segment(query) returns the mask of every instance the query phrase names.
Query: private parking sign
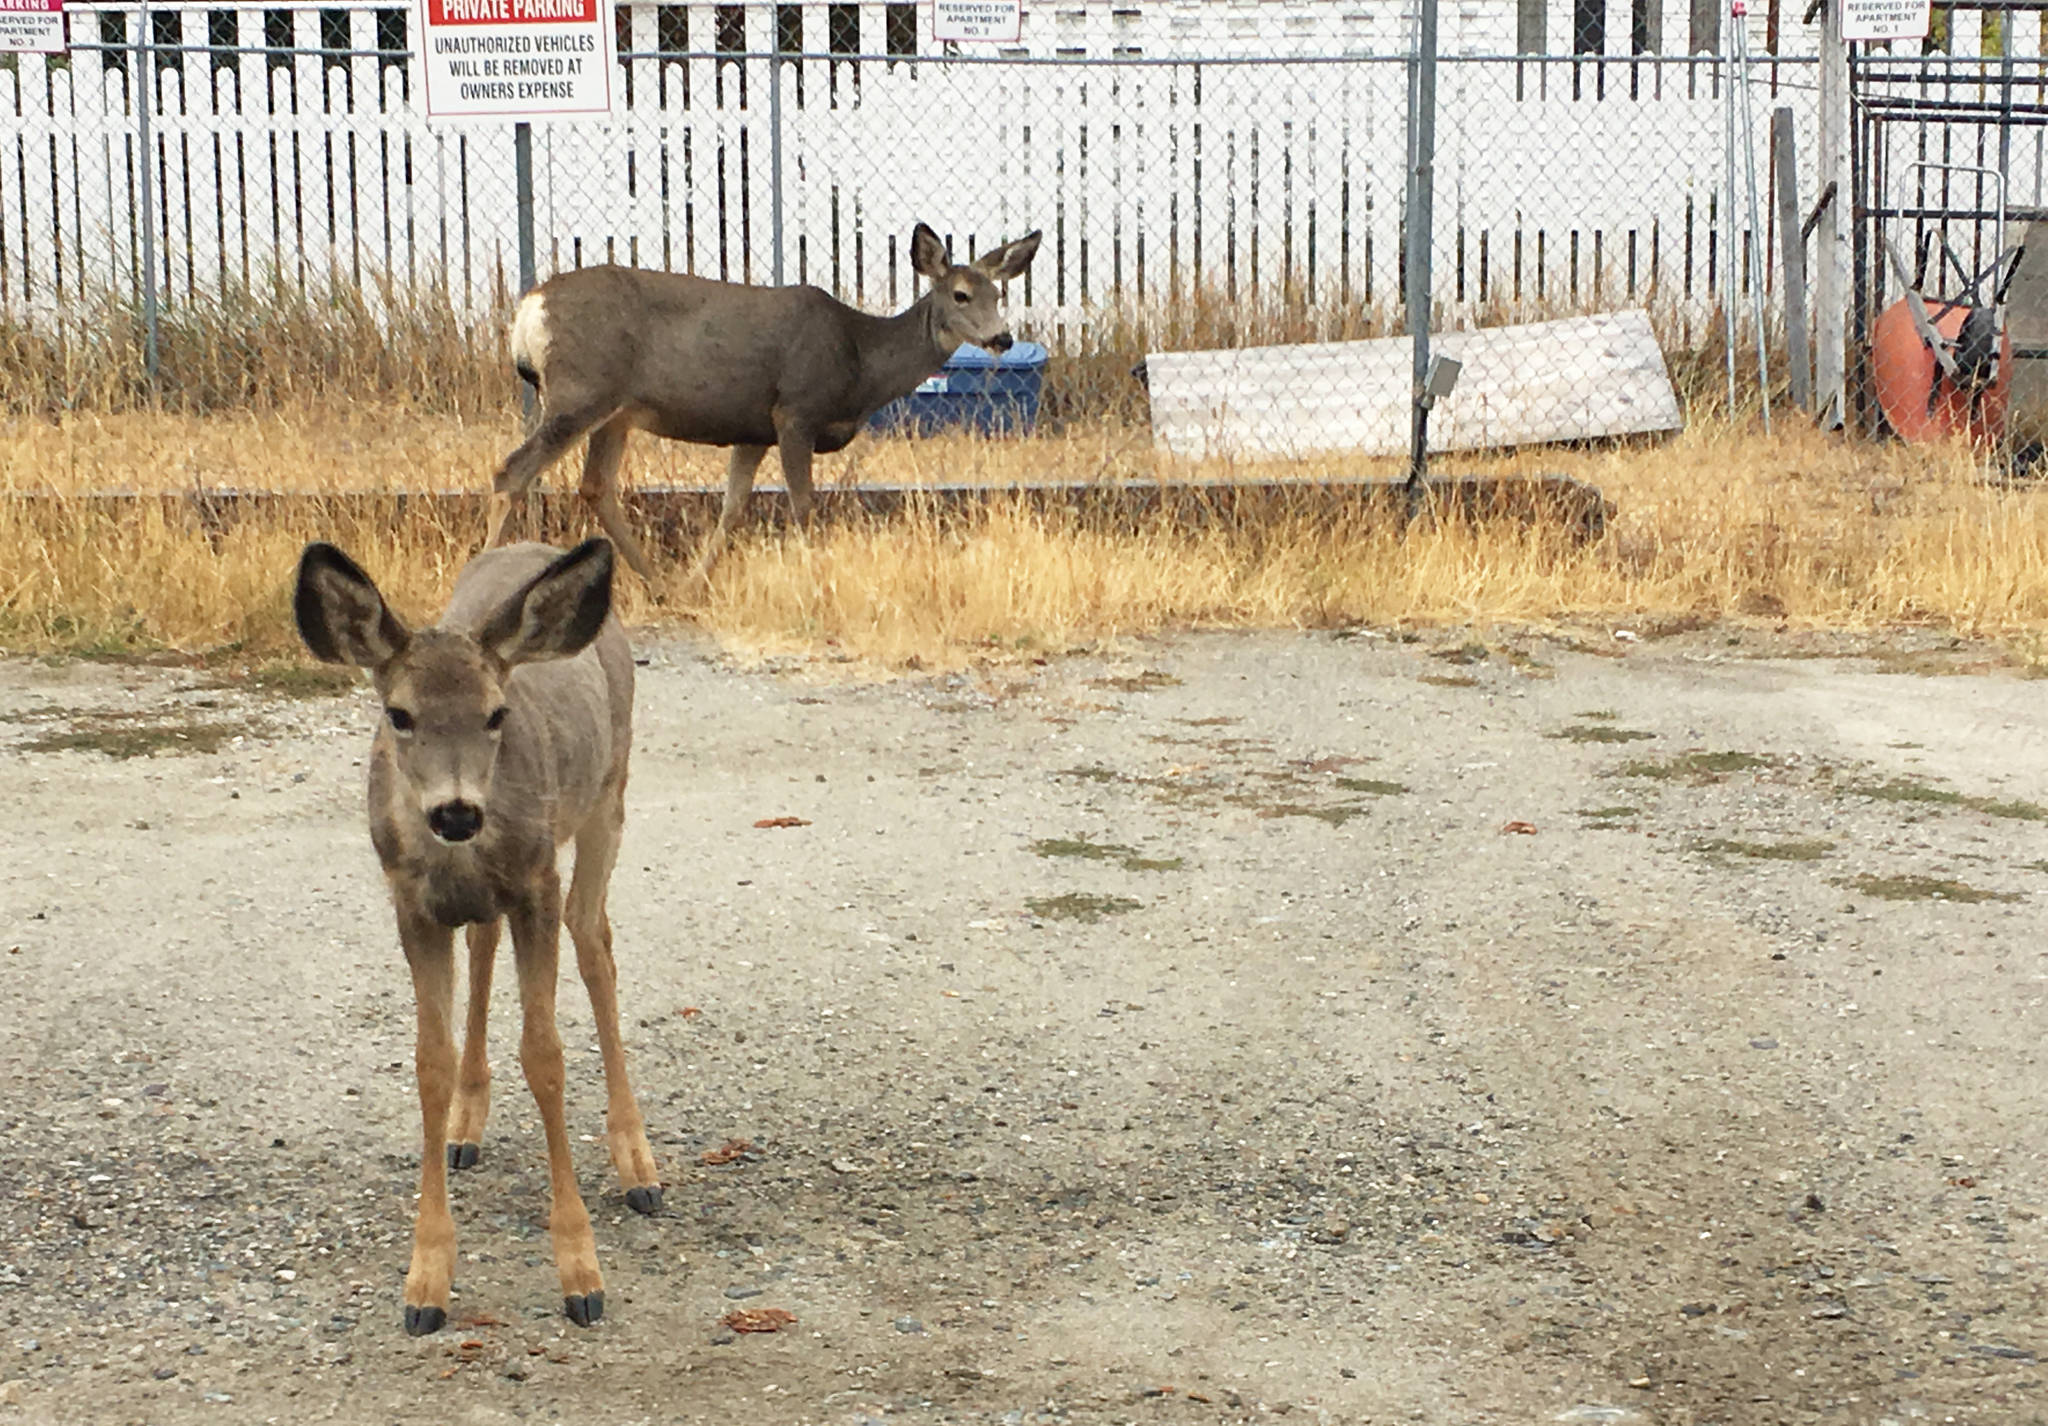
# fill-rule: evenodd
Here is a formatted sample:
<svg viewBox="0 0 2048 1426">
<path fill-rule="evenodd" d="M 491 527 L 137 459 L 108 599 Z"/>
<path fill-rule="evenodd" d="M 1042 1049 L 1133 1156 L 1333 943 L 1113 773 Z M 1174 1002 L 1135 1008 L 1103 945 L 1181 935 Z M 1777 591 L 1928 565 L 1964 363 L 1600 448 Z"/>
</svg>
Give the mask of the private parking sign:
<svg viewBox="0 0 2048 1426">
<path fill-rule="evenodd" d="M 535 120 L 604 117 L 611 113 L 616 54 L 610 0 L 420 0 L 422 89 L 429 119 Z"/>
</svg>

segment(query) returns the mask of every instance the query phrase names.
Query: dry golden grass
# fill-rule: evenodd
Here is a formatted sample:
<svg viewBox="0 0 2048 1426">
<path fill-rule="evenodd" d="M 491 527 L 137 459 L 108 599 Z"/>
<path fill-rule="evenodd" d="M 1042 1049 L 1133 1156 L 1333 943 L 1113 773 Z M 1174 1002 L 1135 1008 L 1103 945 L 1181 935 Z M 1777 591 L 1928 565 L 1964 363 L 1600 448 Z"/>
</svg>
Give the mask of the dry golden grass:
<svg viewBox="0 0 2048 1426">
<path fill-rule="evenodd" d="M 2048 496 L 1986 484 L 1971 451 L 1869 444 L 1782 425 L 1776 437 L 1711 425 L 1662 444 L 1439 461 L 1446 471 L 1565 471 L 1601 485 L 1619 512 L 1604 540 L 1577 548 L 1552 531 L 1451 525 L 1398 532 L 1370 525 L 1100 533 L 1064 517 L 999 507 L 961 526 L 920 520 L 742 542 L 706 590 L 678 562 L 659 581 L 663 604 L 622 574 L 623 611 L 630 622 L 695 621 L 736 651 L 831 651 L 880 665 L 937 667 L 1058 650 L 1169 628 L 1615 619 L 1674 615 L 1855 628 L 1931 623 L 1972 635 L 2026 639 L 2048 620 Z M 401 488 L 484 489 L 492 465 L 518 437 L 515 420 L 478 422 L 387 407 L 214 417 L 122 414 L 0 424 L 0 645 L 18 651 L 294 652 L 286 590 L 299 549 L 311 537 L 342 543 L 416 616 L 436 608 L 482 533 L 416 507 L 399 524 L 311 501 L 250 517 L 214 536 L 154 501 L 120 507 L 71 498 L 92 490 L 241 486 L 321 492 Z M 1156 462 L 1142 430 L 1103 425 L 1057 439 L 862 443 L 823 464 L 823 478 L 886 482 L 1136 479 L 1332 473 L 1335 469 Z M 724 455 L 636 437 L 628 472 L 644 483 L 717 483 Z M 34 489 L 58 499 L 7 498 Z"/>
<path fill-rule="evenodd" d="M 324 402 L 405 403 L 413 409 L 495 423 L 515 401 L 505 334 L 512 306 L 509 290 L 478 308 L 457 309 L 448 291 L 377 274 L 363 282 L 302 283 L 295 275 L 271 273 L 200 300 L 166 307 L 159 316 L 157 383 L 145 381 L 144 328 L 134 292 L 110 288 L 72 298 L 60 315 L 32 317 L 0 307 L 0 414 L 35 415 L 171 411 L 197 414 L 296 411 Z M 1146 398 L 1131 369 L 1150 352 L 1363 339 L 1405 330 L 1401 305 L 1287 282 L 1230 288 L 1182 280 L 1170 288 L 1109 298 L 1091 306 L 1084 319 L 1035 332 L 1053 352 L 1044 381 L 1044 409 L 1057 423 L 1143 422 Z M 1681 400 L 1694 417 L 1726 414 L 1721 322 L 1647 291 L 1630 300 L 1650 312 Z M 1460 316 L 1459 323 L 1488 326 L 1573 315 L 1581 309 L 1555 300 L 1498 301 Z M 1756 401 L 1746 348 L 1739 364 L 1740 401 Z"/>
<path fill-rule="evenodd" d="M 162 409 L 202 412 L 285 408 L 334 397 L 407 400 L 433 410 L 472 413 L 501 410 L 510 377 L 503 317 L 509 298 L 479 317 L 457 311 L 446 292 L 422 283 L 408 287 L 380 278 L 363 285 L 306 286 L 275 272 L 246 287 L 238 284 L 202 302 L 167 306 L 159 316 L 157 383 L 146 382 L 144 325 L 134 293 L 114 288 L 74 297 L 60 316 L 31 318 L 0 309 L 0 413 L 37 414 Z"/>
</svg>

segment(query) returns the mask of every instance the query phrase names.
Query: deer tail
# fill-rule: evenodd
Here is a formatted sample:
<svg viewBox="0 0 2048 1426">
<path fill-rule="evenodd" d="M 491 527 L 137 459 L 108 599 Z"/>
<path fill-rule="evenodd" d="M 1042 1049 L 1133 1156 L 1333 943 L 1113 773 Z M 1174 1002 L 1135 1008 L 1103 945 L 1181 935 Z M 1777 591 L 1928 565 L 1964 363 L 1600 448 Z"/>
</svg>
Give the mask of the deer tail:
<svg viewBox="0 0 2048 1426">
<path fill-rule="evenodd" d="M 518 303 L 509 334 L 509 344 L 513 367 L 519 377 L 537 390 L 541 384 L 541 372 L 545 365 L 550 336 L 543 295 L 538 290 L 527 293 Z"/>
</svg>

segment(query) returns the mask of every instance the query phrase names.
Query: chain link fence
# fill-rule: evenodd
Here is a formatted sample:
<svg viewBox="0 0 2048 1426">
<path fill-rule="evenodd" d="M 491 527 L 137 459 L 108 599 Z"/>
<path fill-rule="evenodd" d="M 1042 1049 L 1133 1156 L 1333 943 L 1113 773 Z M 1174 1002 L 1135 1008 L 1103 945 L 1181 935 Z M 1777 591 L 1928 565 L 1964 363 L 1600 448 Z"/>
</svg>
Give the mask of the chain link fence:
<svg viewBox="0 0 2048 1426">
<path fill-rule="evenodd" d="M 295 391 L 394 392 L 463 409 L 502 410 L 510 395 L 502 327 L 522 283 L 522 211 L 530 207 L 535 275 L 611 261 L 752 283 L 813 282 L 859 308 L 894 311 L 917 297 L 908 235 L 926 221 L 964 258 L 1036 227 L 1045 244 L 1009 297 L 1013 330 L 1049 347 L 1044 421 L 1144 422 L 1158 401 L 1214 402 L 1233 382 L 1267 404 L 1271 424 L 1353 440 L 1387 411 L 1405 442 L 1407 365 L 1300 348 L 1405 332 L 1415 7 L 1308 0 L 1071 0 L 1028 7 L 1019 45 L 959 46 L 934 42 L 928 4 L 750 3 L 616 4 L 618 107 L 609 122 L 534 123 L 527 166 L 513 124 L 428 124 L 410 67 L 418 16 L 409 6 L 68 6 L 69 54 L 10 56 L 0 71 L 0 329 L 13 406 L 65 407 L 151 398 L 194 407 L 271 400 Z M 1604 344 L 1651 334 L 1687 411 L 1726 401 L 1728 315 L 1763 323 L 1774 379 L 1783 382 L 1785 214 L 1813 203 L 1817 27 L 1774 2 L 1745 17 L 1740 47 L 1715 0 L 1594 0 L 1471 0 L 1442 19 L 1429 247 L 1432 323 L 1442 334 L 1541 322 L 1515 337 L 1514 378 L 1487 395 L 1549 438 L 1572 435 L 1593 415 L 1573 383 Z M 1442 428 L 1448 444 L 1482 444 L 1513 425 L 1498 409 Z M 1731 128 L 1738 106 L 1751 117 L 1756 207 Z M 1752 329 L 1734 327 L 1745 362 L 1739 401 L 1756 397 Z M 1230 356 L 1173 369 L 1146 356 L 1200 351 Z M 1782 166 L 1797 204 L 1776 203 Z M 1261 367 L 1247 352 L 1289 349 Z"/>
</svg>

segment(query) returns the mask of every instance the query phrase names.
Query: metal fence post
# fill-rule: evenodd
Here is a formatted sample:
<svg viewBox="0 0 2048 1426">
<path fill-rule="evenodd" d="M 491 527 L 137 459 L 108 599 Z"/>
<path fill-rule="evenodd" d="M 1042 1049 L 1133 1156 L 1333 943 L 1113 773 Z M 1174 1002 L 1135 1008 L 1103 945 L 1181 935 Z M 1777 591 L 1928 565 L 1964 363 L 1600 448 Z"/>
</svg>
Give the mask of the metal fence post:
<svg viewBox="0 0 2048 1426">
<path fill-rule="evenodd" d="M 1420 495 L 1426 470 L 1428 406 L 1425 392 L 1429 374 L 1432 307 L 1433 185 L 1434 135 L 1438 25 L 1438 0 L 1419 0 L 1417 51 L 1413 62 L 1408 123 L 1409 172 L 1404 257 L 1407 281 L 1406 304 L 1413 342 L 1413 396 L 1410 465 L 1406 486 L 1411 514 Z"/>
<path fill-rule="evenodd" d="M 1812 365 L 1808 341 L 1805 245 L 1797 186 L 1794 110 L 1786 106 L 1775 109 L 1772 122 L 1773 162 L 1777 185 L 1777 218 L 1782 262 L 1783 292 L 1791 400 L 1798 408 L 1812 409 Z"/>
<path fill-rule="evenodd" d="M 1814 296 L 1813 321 L 1815 372 L 1814 408 L 1824 429 L 1848 424 L 1846 332 L 1849 324 L 1851 300 L 1850 133 L 1851 96 L 1847 45 L 1842 36 L 1841 0 L 1824 0 L 1820 49 L 1816 184 L 1824 204 L 1813 259 Z"/>
<path fill-rule="evenodd" d="M 782 40 L 779 13 L 772 18 L 772 37 L 769 61 L 770 67 L 769 97 L 770 117 L 770 190 L 771 263 L 772 281 L 775 286 L 784 285 L 784 228 L 782 78 Z"/>
<path fill-rule="evenodd" d="M 530 291 L 536 283 L 536 268 L 531 124 L 523 121 L 515 124 L 515 168 L 517 231 L 520 295 Z M 522 413 L 529 425 L 533 417 L 534 391 L 530 384 L 522 382 Z"/>
<path fill-rule="evenodd" d="M 150 16 L 149 0 L 140 0 L 134 49 L 135 72 L 131 88 L 137 108 L 138 154 L 138 198 L 141 218 L 139 239 L 146 385 L 152 400 L 159 396 L 160 354 L 157 279 L 155 269 L 155 215 L 151 116 L 154 99 L 154 46 L 149 42 Z"/>
</svg>

